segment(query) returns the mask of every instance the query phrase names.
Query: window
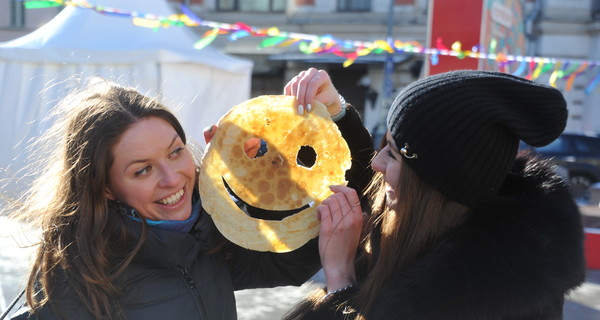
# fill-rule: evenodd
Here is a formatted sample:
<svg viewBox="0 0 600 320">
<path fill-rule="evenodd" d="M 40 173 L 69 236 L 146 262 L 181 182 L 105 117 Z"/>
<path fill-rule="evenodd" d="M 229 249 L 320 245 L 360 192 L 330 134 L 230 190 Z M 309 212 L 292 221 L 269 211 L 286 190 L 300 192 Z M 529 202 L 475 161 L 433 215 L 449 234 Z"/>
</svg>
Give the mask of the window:
<svg viewBox="0 0 600 320">
<path fill-rule="evenodd" d="M 11 0 L 10 3 L 10 26 L 13 27 L 17 28 L 21 28 L 25 27 L 25 10 L 24 6 L 23 1 L 17 0 Z"/>
<path fill-rule="evenodd" d="M 545 146 L 536 148 L 538 152 L 547 153 L 572 153 L 572 149 L 573 149 L 570 144 L 564 136 L 561 136 L 549 144 Z"/>
<path fill-rule="evenodd" d="M 286 0 L 218 0 L 218 11 L 231 11 L 254 12 L 281 12 L 285 11 L 286 5 Z"/>
<path fill-rule="evenodd" d="M 371 1 L 369 0 L 338 0 L 338 11 L 370 11 L 371 7 Z"/>
<path fill-rule="evenodd" d="M 591 137 L 583 136 L 577 136 L 572 139 L 575 144 L 577 151 L 584 154 L 600 154 L 600 139 Z"/>
<path fill-rule="evenodd" d="M 186 6 L 195 5 L 202 5 L 203 1 L 201 0 L 168 0 L 171 2 L 180 3 Z"/>
</svg>

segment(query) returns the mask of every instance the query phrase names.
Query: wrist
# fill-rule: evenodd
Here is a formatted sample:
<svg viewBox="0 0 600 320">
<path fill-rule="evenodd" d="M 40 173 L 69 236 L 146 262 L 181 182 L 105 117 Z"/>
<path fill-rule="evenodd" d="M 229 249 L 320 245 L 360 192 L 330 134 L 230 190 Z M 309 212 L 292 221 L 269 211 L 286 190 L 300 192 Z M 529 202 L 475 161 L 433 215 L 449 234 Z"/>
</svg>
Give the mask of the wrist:
<svg viewBox="0 0 600 320">
<path fill-rule="evenodd" d="M 345 116 L 347 107 L 346 101 L 342 95 L 338 95 L 339 97 L 339 109 L 330 114 L 331 118 L 334 122 L 339 120 Z"/>
<path fill-rule="evenodd" d="M 332 272 L 325 272 L 326 280 L 326 284 L 328 291 L 334 291 L 346 287 L 351 287 L 355 282 L 355 276 L 354 267 L 349 269 L 342 272 L 336 272 L 337 275 L 332 275 Z"/>
<path fill-rule="evenodd" d="M 354 285 L 347 285 L 347 286 L 333 290 L 329 290 L 329 288 L 326 288 L 325 290 L 326 294 L 321 298 L 321 301 L 323 301 L 327 299 L 327 298 L 339 293 L 346 291 L 354 287 L 352 286 Z"/>
</svg>

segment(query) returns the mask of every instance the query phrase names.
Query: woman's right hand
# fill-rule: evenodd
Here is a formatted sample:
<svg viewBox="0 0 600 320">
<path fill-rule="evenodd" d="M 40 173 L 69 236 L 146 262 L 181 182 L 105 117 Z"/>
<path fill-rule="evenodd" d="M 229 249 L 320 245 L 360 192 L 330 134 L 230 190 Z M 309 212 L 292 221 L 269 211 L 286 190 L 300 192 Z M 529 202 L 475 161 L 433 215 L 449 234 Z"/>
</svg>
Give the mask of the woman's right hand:
<svg viewBox="0 0 600 320">
<path fill-rule="evenodd" d="M 338 114 L 342 108 L 338 92 L 334 86 L 327 72 L 323 70 L 318 70 L 313 67 L 301 72 L 289 81 L 284 88 L 284 95 L 294 95 L 298 102 L 298 113 L 310 112 L 315 100 L 319 101 L 325 105 L 330 115 Z"/>
<path fill-rule="evenodd" d="M 359 199 L 356 191 L 352 188 L 344 186 L 331 186 L 330 188 L 334 193 L 322 202 L 317 208 L 317 214 L 320 221 L 319 250 L 322 265 L 326 279 L 327 290 L 330 292 L 353 284 L 356 280 L 354 263 L 362 229 L 363 217 Z"/>
</svg>

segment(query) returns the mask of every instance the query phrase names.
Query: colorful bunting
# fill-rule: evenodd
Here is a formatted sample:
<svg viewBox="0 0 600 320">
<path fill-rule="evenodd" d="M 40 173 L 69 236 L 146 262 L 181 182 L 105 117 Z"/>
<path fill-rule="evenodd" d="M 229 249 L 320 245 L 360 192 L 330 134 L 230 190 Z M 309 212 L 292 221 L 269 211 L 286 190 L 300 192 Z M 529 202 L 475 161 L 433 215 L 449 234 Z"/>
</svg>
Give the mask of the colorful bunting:
<svg viewBox="0 0 600 320">
<path fill-rule="evenodd" d="M 595 87 L 597 86 L 600 81 L 600 72 L 598 72 L 594 78 L 589 82 L 584 91 L 586 94 L 590 94 Z"/>
<path fill-rule="evenodd" d="M 207 46 L 214 41 L 219 33 L 220 29 L 216 28 L 205 33 L 202 39 L 201 39 L 194 44 L 194 48 L 198 50 L 200 50 Z"/>
<path fill-rule="evenodd" d="M 359 57 L 374 54 L 392 54 L 407 53 L 428 55 L 432 65 L 439 64 L 439 56 L 453 56 L 459 59 L 469 58 L 490 60 L 496 62 L 500 71 L 507 72 L 510 65 L 519 63 L 513 75 L 522 76 L 526 73 L 525 78 L 535 80 L 545 73 L 552 72 L 549 77 L 549 85 L 556 87 L 558 80 L 566 80 L 565 89 L 570 91 L 576 77 L 591 70 L 600 63 L 596 61 L 565 59 L 555 59 L 540 57 L 510 55 L 500 52 L 496 53 L 497 39 L 492 39 L 489 44 L 487 53 L 482 51 L 480 45 L 474 46 L 469 50 L 463 50 L 460 42 L 454 41 L 449 49 L 442 38 L 436 39 L 435 48 L 428 48 L 415 41 L 405 42 L 398 40 L 391 41 L 377 40 L 371 42 L 339 39 L 327 34 L 322 36 L 281 31 L 278 27 L 258 28 L 239 22 L 232 24 L 204 20 L 196 16 L 186 5 L 181 7 L 182 14 L 166 16 L 93 5 L 84 0 L 50 0 L 44 1 L 22 0 L 26 9 L 44 8 L 62 6 L 74 6 L 85 9 L 90 9 L 102 14 L 131 18 L 134 25 L 147 28 L 156 29 L 172 27 L 200 27 L 211 28 L 194 44 L 194 48 L 199 50 L 209 45 L 220 35 L 227 35 L 232 42 L 249 36 L 266 38 L 259 43 L 259 48 L 297 46 L 298 50 L 306 55 L 329 53 L 345 58 L 344 67 L 351 66 Z M 589 95 L 600 82 L 600 71 L 586 85 L 585 93 Z"/>
<path fill-rule="evenodd" d="M 63 6 L 63 2 L 61 1 L 25 1 L 24 5 L 26 9 L 32 9 L 43 8 L 54 7 Z"/>
<path fill-rule="evenodd" d="M 558 61 L 560 62 L 557 62 L 551 75 L 549 79 L 549 83 L 552 87 L 556 88 L 556 81 L 558 78 L 561 72 L 560 70 L 561 68 L 562 62 Z"/>
</svg>

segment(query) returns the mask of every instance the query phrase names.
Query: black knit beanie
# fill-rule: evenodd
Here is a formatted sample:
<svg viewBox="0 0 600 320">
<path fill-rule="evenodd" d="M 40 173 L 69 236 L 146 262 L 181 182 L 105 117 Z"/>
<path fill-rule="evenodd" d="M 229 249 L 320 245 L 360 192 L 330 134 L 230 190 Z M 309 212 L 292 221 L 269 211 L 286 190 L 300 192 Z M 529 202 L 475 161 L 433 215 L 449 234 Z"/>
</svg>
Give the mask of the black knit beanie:
<svg viewBox="0 0 600 320">
<path fill-rule="evenodd" d="M 406 87 L 395 99 L 388 114 L 387 122 L 388 128 L 398 148 L 404 155 L 405 162 L 423 179 L 449 198 L 469 206 L 475 206 L 494 196 L 503 182 L 515 159 L 520 139 L 533 146 L 543 146 L 555 140 L 564 130 L 568 114 L 565 101 L 561 93 L 554 88 L 504 73 L 468 70 L 460 70 L 434 75 L 417 81 Z"/>
</svg>

